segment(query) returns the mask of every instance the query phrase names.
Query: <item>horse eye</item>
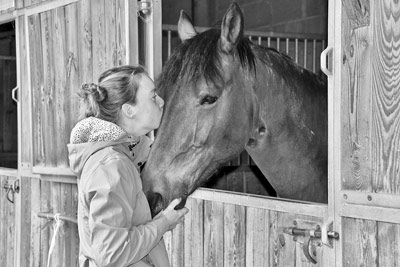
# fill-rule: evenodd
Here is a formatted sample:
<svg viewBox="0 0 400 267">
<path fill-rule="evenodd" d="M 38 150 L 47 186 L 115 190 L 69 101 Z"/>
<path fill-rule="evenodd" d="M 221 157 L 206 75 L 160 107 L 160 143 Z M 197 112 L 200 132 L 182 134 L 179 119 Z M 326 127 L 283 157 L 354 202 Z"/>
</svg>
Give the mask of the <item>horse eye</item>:
<svg viewBox="0 0 400 267">
<path fill-rule="evenodd" d="M 204 105 L 205 104 L 209 105 L 215 103 L 217 101 L 218 97 L 209 95 L 207 95 L 203 97 L 200 101 L 200 105 Z"/>
</svg>

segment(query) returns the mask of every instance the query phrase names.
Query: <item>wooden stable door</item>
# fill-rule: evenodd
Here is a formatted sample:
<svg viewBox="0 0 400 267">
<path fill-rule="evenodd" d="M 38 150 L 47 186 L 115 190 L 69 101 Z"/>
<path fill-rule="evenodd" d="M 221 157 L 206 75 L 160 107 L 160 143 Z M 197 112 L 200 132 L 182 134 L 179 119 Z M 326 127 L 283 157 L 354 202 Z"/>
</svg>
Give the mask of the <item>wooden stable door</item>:
<svg viewBox="0 0 400 267">
<path fill-rule="evenodd" d="M 329 42 L 333 49 L 328 52 L 331 56 L 331 73 L 329 77 L 330 147 L 330 185 L 334 190 L 331 195 L 329 207 L 333 210 L 334 227 L 341 235 L 336 247 L 336 266 L 399 266 L 400 230 L 400 77 L 400 3 L 394 0 L 359 1 L 351 0 L 330 1 Z"/>
<path fill-rule="evenodd" d="M 142 23 L 139 18 L 137 1 L 117 0 L 59 0 L 51 1 L 29 0 L 25 1 L 17 0 L 14 6 L 0 13 L 0 22 L 15 20 L 17 50 L 18 94 L 19 103 L 18 114 L 18 140 L 19 144 L 18 169 L 10 172 L 0 169 L 0 182 L 11 184 L 18 180 L 20 192 L 15 194 L 14 206 L 6 200 L 7 193 L 1 187 L 0 258 L 2 266 L 46 266 L 54 231 L 52 226 L 54 221 L 38 216 L 42 213 L 58 214 L 76 219 L 77 201 L 76 179 L 69 170 L 67 150 L 66 146 L 69 141 L 69 134 L 75 122 L 78 109 L 76 94 L 82 83 L 96 82 L 100 73 L 114 66 L 139 63 L 147 67 L 151 75 L 158 75 L 161 65 L 157 63 L 162 57 L 153 51 L 161 51 L 160 42 L 154 42 L 161 39 L 161 2 L 157 1 L 152 5 L 153 10 L 142 16 Z M 64 221 L 56 237 L 54 249 L 51 255 L 50 266 L 77 266 L 78 246 L 79 242 L 76 225 Z M 142 31 L 140 39 L 138 31 Z"/>
</svg>

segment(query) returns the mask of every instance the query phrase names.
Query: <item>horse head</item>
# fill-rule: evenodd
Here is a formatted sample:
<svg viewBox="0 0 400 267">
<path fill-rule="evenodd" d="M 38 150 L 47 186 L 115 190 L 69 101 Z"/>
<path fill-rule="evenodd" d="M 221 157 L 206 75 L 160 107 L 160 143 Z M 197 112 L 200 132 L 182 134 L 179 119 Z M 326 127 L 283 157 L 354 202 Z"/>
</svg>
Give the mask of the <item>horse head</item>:
<svg viewBox="0 0 400 267">
<path fill-rule="evenodd" d="M 214 29 L 198 34 L 187 16 L 182 10 L 178 25 L 178 32 L 182 42 L 175 51 L 165 66 L 161 75 L 157 82 L 159 93 L 164 99 L 165 103 L 163 117 L 154 142 L 151 153 L 142 174 L 143 184 L 143 189 L 149 201 L 153 215 L 157 213 L 168 205 L 173 199 L 183 197 L 180 207 L 185 204 L 186 197 L 209 178 L 221 164 L 239 153 L 244 148 L 251 136 L 254 124 L 258 117 L 257 99 L 252 91 L 252 84 L 254 80 L 255 57 L 250 51 L 250 41 L 243 37 L 243 15 L 238 5 L 234 2 L 224 15 L 220 30 Z"/>
</svg>

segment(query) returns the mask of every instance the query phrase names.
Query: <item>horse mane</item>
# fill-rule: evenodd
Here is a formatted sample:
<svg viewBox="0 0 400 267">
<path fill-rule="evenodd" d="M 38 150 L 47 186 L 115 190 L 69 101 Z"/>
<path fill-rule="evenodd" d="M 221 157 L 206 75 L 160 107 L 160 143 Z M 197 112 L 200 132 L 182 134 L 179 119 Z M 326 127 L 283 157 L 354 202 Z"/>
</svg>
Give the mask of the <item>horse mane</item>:
<svg viewBox="0 0 400 267">
<path fill-rule="evenodd" d="M 197 82 L 202 76 L 208 81 L 212 81 L 215 85 L 222 81 L 222 69 L 220 63 L 220 59 L 218 45 L 221 33 L 220 29 L 211 29 L 196 35 L 190 39 L 184 41 L 176 48 L 164 67 L 162 75 L 158 80 L 158 88 L 168 88 L 175 84 L 180 80 L 186 82 L 190 81 Z M 239 42 L 234 53 L 235 57 L 239 58 L 242 68 L 248 71 L 253 72 L 256 76 L 256 60 L 258 59 L 264 64 L 269 66 L 279 73 L 285 79 L 292 79 L 298 75 L 305 75 L 309 76 L 306 80 L 320 84 L 326 83 L 322 78 L 315 74 L 298 66 L 288 55 L 275 49 L 254 44 L 247 37 L 243 37 Z"/>
<path fill-rule="evenodd" d="M 211 81 L 215 83 L 222 81 L 222 77 L 219 52 L 217 48 L 220 36 L 220 29 L 211 29 L 197 35 L 190 39 L 184 41 L 176 48 L 165 66 L 159 81 L 162 81 L 159 86 L 168 88 L 169 84 L 176 84 L 177 80 L 191 81 L 196 82 L 199 78 L 204 77 L 207 81 Z M 242 67 L 250 71 L 255 70 L 255 55 L 251 48 L 251 41 L 246 38 L 242 38 L 239 42 L 236 48 L 235 54 L 240 60 Z"/>
</svg>

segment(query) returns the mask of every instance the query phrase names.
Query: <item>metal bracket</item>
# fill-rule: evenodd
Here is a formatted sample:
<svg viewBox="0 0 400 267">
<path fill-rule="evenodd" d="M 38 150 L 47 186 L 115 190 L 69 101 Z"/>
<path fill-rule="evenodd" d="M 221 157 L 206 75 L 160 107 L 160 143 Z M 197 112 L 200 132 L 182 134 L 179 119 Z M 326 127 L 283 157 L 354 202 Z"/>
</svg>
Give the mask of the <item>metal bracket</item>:
<svg viewBox="0 0 400 267">
<path fill-rule="evenodd" d="M 328 218 L 322 226 L 321 231 L 321 240 L 323 244 L 331 248 L 333 247 L 333 240 L 331 239 L 339 239 L 339 233 L 334 231 L 333 230 L 333 220 L 332 218 Z"/>
<path fill-rule="evenodd" d="M 298 219 L 293 221 L 294 227 L 287 227 L 283 228 L 283 232 L 293 236 L 293 240 L 301 244 L 303 252 L 308 261 L 314 264 L 318 263 L 317 262 L 317 248 L 322 246 L 322 244 L 326 238 L 328 244 L 332 245 L 332 238 L 339 239 L 339 234 L 331 230 L 333 224 L 323 224 L 322 228 L 318 223 L 302 220 Z M 324 230 L 329 228 L 329 230 L 327 231 Z"/>
<path fill-rule="evenodd" d="M 6 196 L 7 200 L 11 203 L 14 203 L 14 195 L 15 193 L 19 193 L 19 189 L 20 189 L 19 185 L 19 181 L 17 178 L 12 184 L 8 184 L 8 181 L 6 181 L 3 185 L 3 189 L 6 190 Z"/>
<path fill-rule="evenodd" d="M 152 11 L 153 5 L 152 0 L 139 0 L 138 3 L 138 12 L 142 12 L 145 16 L 146 15 Z"/>
</svg>

